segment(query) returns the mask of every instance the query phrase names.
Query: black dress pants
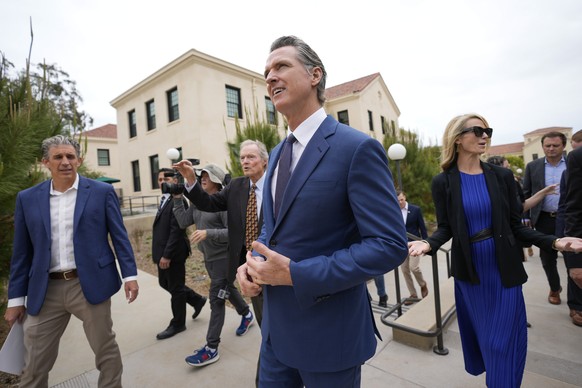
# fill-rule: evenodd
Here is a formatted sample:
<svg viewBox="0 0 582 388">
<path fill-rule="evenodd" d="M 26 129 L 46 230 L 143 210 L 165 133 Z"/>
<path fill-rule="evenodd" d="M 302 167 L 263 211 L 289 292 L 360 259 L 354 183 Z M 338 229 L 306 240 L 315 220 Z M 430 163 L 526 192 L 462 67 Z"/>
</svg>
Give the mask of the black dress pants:
<svg viewBox="0 0 582 388">
<path fill-rule="evenodd" d="M 172 260 L 169 269 L 160 269 L 158 265 L 158 273 L 159 285 L 171 294 L 171 306 L 173 317 L 169 325 L 179 329 L 185 325 L 186 317 L 186 304 L 194 305 L 200 301 L 203 297 L 185 285 L 185 260 Z"/>
<path fill-rule="evenodd" d="M 542 263 L 551 291 L 559 291 L 561 287 L 559 274 L 557 268 L 557 251 L 552 249 L 550 250 L 545 250 L 540 248 L 540 255 Z M 549 213 L 541 211 L 535 226 L 535 229 L 545 234 L 555 235 L 556 223 L 555 213 Z"/>
</svg>

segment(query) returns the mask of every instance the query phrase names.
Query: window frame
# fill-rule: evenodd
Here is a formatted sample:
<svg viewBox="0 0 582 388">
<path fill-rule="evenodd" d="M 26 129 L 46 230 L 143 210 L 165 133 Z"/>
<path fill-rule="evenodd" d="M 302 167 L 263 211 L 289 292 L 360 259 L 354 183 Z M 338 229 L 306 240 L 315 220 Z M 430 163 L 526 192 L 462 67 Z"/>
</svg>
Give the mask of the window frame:
<svg viewBox="0 0 582 388">
<path fill-rule="evenodd" d="M 129 138 L 132 138 L 137 137 L 137 122 L 136 113 L 135 109 L 131 109 L 133 110 L 128 111 L 128 120 L 129 134 Z"/>
<path fill-rule="evenodd" d="M 146 110 L 146 114 L 147 130 L 150 131 L 156 128 L 156 120 L 155 105 L 155 101 L 156 100 L 152 99 L 145 103 Z"/>
<path fill-rule="evenodd" d="M 270 97 L 266 96 L 265 95 L 265 99 L 266 113 L 267 123 L 273 125 L 278 125 L 278 114 L 276 109 Z"/>
<path fill-rule="evenodd" d="M 97 165 L 100 166 L 111 166 L 110 154 L 110 150 L 106 149 L 98 148 L 97 151 Z M 102 153 L 104 152 L 106 153 L 105 157 L 99 154 Z M 103 164 L 102 159 L 106 159 Z"/>
<path fill-rule="evenodd" d="M 160 168 L 159 165 L 159 155 L 157 154 L 153 154 L 155 155 L 150 155 L 148 159 L 149 160 L 149 164 L 151 179 L 151 188 L 154 189 L 159 189 L 160 187 L 158 183 L 158 176 Z"/>
<path fill-rule="evenodd" d="M 135 161 L 131 161 L 132 176 L 133 186 L 134 192 L 141 192 L 141 180 L 140 171 L 139 160 L 133 160 Z"/>
<path fill-rule="evenodd" d="M 349 113 L 347 109 L 346 110 L 338 111 L 337 113 L 338 121 L 341 123 L 349 126 Z M 345 121 L 342 117 L 345 112 Z"/>
<path fill-rule="evenodd" d="M 178 87 L 176 86 L 166 92 L 168 112 L 168 122 L 173 122 L 179 120 L 180 116 L 179 109 L 179 98 Z M 175 105 L 173 95 L 175 92 Z"/>
<path fill-rule="evenodd" d="M 227 116 L 231 118 L 236 118 L 241 119 L 243 118 L 242 111 L 242 106 L 241 89 L 227 84 L 225 86 Z M 229 97 L 236 96 L 236 101 L 232 101 Z"/>
</svg>

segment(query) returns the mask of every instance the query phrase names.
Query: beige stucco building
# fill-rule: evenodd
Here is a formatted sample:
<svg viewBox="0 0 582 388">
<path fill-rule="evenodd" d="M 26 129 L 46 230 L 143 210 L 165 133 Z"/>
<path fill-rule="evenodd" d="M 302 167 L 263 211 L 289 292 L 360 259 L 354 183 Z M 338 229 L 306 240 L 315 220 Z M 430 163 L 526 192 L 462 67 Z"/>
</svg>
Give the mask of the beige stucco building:
<svg viewBox="0 0 582 388">
<path fill-rule="evenodd" d="M 257 114 L 276 128 L 281 138 L 285 136 L 285 120 L 275 109 L 268 96 L 265 80 L 263 75 L 192 49 L 159 70 L 111 101 L 117 112 L 117 146 L 119 150 L 119 171 L 115 178 L 120 178 L 124 196 L 147 196 L 160 195 L 156 180 L 158 168 L 170 166 L 171 162 L 165 154 L 170 147 L 180 149 L 183 158 L 198 158 L 201 165 L 215 163 L 226 169 L 229 159 L 226 143 L 235 138 L 235 123 L 237 119 L 243 128 Z M 398 128 L 399 109 L 379 73 L 371 75 L 330 88 L 326 92 L 327 100 L 325 107 L 327 113 L 382 142 L 384 131 Z"/>
<path fill-rule="evenodd" d="M 524 139 L 523 156 L 525 165 L 531 161 L 545 156 L 543 150 L 541 142 L 543 135 L 552 132 L 559 132 L 564 134 L 567 139 L 565 150 L 566 153 L 572 150 L 570 142 L 572 135 L 572 127 L 549 127 L 535 130 L 524 134 Z"/>
<path fill-rule="evenodd" d="M 120 169 L 119 148 L 117 142 L 117 126 L 113 124 L 108 124 L 85 132 L 84 131 L 80 140 L 83 150 L 83 164 L 91 170 L 102 173 L 104 177 L 113 179 L 112 184 L 117 188 L 121 188 L 120 182 L 113 182 L 119 178 L 120 174 Z"/>
<path fill-rule="evenodd" d="M 517 156 L 522 157 L 524 161 L 524 165 L 536 159 L 544 156 L 541 140 L 544 135 L 550 132 L 559 132 L 564 134 L 568 140 L 566 144 L 565 151 L 566 153 L 571 151 L 571 147 L 570 140 L 572 136 L 572 127 L 550 127 L 534 130 L 523 135 L 525 141 L 493 146 L 489 147 L 484 157 L 496 155 L 509 156 Z"/>
</svg>

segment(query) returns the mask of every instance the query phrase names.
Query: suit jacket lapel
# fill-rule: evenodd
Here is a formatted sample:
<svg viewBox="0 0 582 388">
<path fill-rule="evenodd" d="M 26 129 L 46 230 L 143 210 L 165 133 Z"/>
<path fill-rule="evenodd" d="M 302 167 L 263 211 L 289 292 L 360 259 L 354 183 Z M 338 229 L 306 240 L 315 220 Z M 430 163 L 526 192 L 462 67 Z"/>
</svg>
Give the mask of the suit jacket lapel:
<svg viewBox="0 0 582 388">
<path fill-rule="evenodd" d="M 37 199 L 39 206 L 40 213 L 47 236 L 50 241 L 51 239 L 51 233 L 50 210 L 50 192 L 51 180 L 47 180 L 44 184 L 40 186 L 37 192 Z"/>
<path fill-rule="evenodd" d="M 240 226 L 243 233 L 246 229 L 247 225 L 247 207 L 249 200 L 250 182 L 249 184 L 250 178 L 246 178 L 241 180 L 240 194 L 236 196 L 239 200 L 239 210 L 242 215 L 240 218 Z M 237 193 L 232 193 L 235 194 Z"/>
<path fill-rule="evenodd" d="M 451 192 L 451 195 L 446 197 L 450 198 L 449 208 L 458 210 L 456 211 L 450 212 L 450 216 L 456 216 L 456 223 L 459 227 L 457 231 L 453 230 L 453 233 L 456 233 L 461 243 L 461 247 L 463 251 L 463 256 L 467 258 L 471 258 L 469 237 L 467 231 L 466 223 L 462 198 L 461 188 L 460 173 L 457 166 L 455 165 L 448 171 L 449 185 L 447 189 Z M 469 259 L 467 263 L 472 270 L 473 266 L 471 260 Z"/>
<path fill-rule="evenodd" d="M 89 198 L 90 194 L 90 183 L 88 179 L 79 176 L 79 182 L 76 203 L 75 205 L 73 233 L 75 233 L 78 229 L 78 225 L 84 210 L 86 204 Z"/>
</svg>

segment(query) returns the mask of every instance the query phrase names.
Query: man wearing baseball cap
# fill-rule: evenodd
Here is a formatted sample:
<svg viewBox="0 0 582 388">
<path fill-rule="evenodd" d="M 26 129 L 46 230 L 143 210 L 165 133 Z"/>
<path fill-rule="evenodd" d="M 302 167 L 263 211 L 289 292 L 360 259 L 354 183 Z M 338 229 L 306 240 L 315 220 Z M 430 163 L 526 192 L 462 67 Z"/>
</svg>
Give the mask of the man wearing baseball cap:
<svg viewBox="0 0 582 388">
<path fill-rule="evenodd" d="M 199 210 L 195 206 L 185 207 L 181 200 L 176 200 L 174 204 L 174 214 L 182 229 L 195 224 L 197 229 L 190 235 L 190 242 L 197 244 L 204 257 L 205 266 L 211 280 L 209 294 L 211 314 L 206 337 L 206 344 L 194 352 L 194 354 L 186 358 L 187 364 L 198 367 L 217 362 L 219 358 L 218 348 L 225 317 L 225 301 L 229 300 L 243 320 L 248 320 L 252 323 L 253 317 L 249 307 L 233 283 L 233 279 L 228 278 L 229 263 L 228 256 L 228 240 L 227 215 L 226 211 L 212 213 Z M 222 191 L 225 177 L 224 171 L 214 164 L 210 164 L 195 172 L 200 178 L 200 187 L 211 196 Z M 244 335 L 251 324 L 239 326 L 235 333 L 239 336 Z M 181 198 L 181 194 L 173 196 Z"/>
<path fill-rule="evenodd" d="M 259 238 L 253 234 L 262 227 L 263 217 L 261 209 L 263 196 L 264 176 L 268 161 L 268 153 L 264 144 L 257 140 L 246 140 L 240 144 L 240 163 L 242 167 L 244 176 L 235 178 L 222 190 L 216 194 L 210 195 L 203 190 L 201 185 L 197 183 L 191 162 L 184 160 L 172 166 L 181 173 L 185 180 L 186 190 L 184 194 L 199 210 L 215 212 L 227 210 L 229 249 L 229 279 L 235 280 L 236 271 L 241 264 L 246 262 L 246 254 L 251 242 Z M 260 326 L 262 318 L 262 294 L 251 298 L 255 317 Z M 240 327 L 249 327 L 252 322 L 243 317 Z"/>
</svg>

